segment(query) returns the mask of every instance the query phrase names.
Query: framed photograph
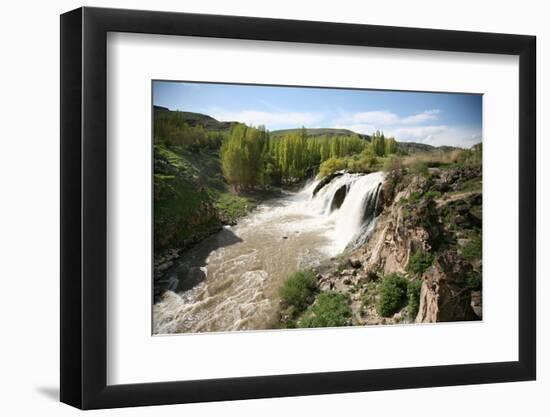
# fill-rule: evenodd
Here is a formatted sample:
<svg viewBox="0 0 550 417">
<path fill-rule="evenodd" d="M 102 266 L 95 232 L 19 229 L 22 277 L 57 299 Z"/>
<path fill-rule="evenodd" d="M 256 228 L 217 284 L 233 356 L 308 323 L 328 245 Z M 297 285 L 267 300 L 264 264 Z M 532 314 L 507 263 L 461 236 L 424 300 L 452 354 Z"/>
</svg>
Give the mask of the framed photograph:
<svg viewBox="0 0 550 417">
<path fill-rule="evenodd" d="M 535 37 L 530 36 L 242 17 L 92 8 L 81 8 L 61 15 L 61 401 L 85 409 L 534 380 L 536 376 L 536 336 Z"/>
</svg>

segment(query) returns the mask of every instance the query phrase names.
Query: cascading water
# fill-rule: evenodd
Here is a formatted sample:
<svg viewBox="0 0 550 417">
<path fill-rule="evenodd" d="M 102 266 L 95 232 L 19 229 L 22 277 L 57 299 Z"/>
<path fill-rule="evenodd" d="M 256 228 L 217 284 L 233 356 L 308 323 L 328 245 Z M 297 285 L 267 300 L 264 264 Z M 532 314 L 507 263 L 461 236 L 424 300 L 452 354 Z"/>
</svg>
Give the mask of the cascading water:
<svg viewBox="0 0 550 417">
<path fill-rule="evenodd" d="M 373 228 L 376 215 L 376 209 L 384 176 L 380 171 L 367 175 L 346 173 L 334 179 L 324 187 L 312 198 L 311 207 L 318 213 L 328 217 L 334 222 L 334 226 L 328 234 L 332 241 L 332 255 L 337 254 L 345 250 L 348 246 L 352 249 L 365 242 L 369 233 Z M 333 203 L 344 186 L 345 188 L 345 196 L 340 207 L 335 210 Z"/>
<path fill-rule="evenodd" d="M 341 173 L 313 194 L 320 181 L 310 182 L 297 193 L 286 193 L 283 197 L 267 201 L 233 227 L 227 227 L 217 234 L 206 239 L 183 254 L 174 267 L 167 272 L 166 279 L 176 283 L 153 308 L 154 333 L 170 333 L 262 329 L 273 328 L 278 319 L 278 290 L 288 275 L 298 270 L 315 267 L 348 248 L 352 249 L 365 242 L 374 227 L 381 187 L 384 177 L 384 173 L 360 174 Z M 192 278 L 187 271 L 204 271 L 203 279 Z"/>
<path fill-rule="evenodd" d="M 384 174 L 378 172 L 372 174 L 361 176 L 350 183 L 347 195 L 341 207 L 335 214 L 337 216 L 333 234 L 336 249 L 339 253 L 349 246 L 351 250 L 368 240 L 369 232 L 373 229 L 376 216 L 376 209 L 382 183 L 384 179 Z"/>
</svg>

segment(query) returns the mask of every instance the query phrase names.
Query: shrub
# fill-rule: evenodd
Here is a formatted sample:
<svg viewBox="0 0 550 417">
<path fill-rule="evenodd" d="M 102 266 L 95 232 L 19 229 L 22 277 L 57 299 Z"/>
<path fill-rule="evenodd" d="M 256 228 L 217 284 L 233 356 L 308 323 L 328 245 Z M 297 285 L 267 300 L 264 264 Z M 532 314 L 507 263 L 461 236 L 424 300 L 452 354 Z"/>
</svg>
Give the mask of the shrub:
<svg viewBox="0 0 550 417">
<path fill-rule="evenodd" d="M 482 286 L 482 280 L 481 273 L 476 271 L 472 271 L 467 274 L 465 279 L 466 285 L 466 287 L 472 290 L 480 290 Z"/>
<path fill-rule="evenodd" d="M 287 279 L 279 290 L 279 293 L 283 306 L 287 308 L 290 314 L 295 317 L 307 308 L 308 304 L 312 301 L 313 296 L 316 290 L 317 281 L 313 272 L 309 271 L 300 271 L 293 274 Z"/>
<path fill-rule="evenodd" d="M 316 302 L 305 314 L 303 318 L 299 321 L 298 326 L 303 328 L 326 327 L 333 327 L 344 326 L 348 324 L 348 320 L 351 315 L 351 310 L 346 296 L 340 293 L 332 292 L 325 292 L 320 294 Z"/>
<path fill-rule="evenodd" d="M 409 201 L 413 203 L 419 201 L 421 197 L 421 193 L 417 191 L 410 193 Z"/>
<path fill-rule="evenodd" d="M 434 200 L 442 196 L 441 192 L 437 191 L 429 191 L 425 193 L 424 193 L 423 197 L 427 199 Z"/>
<path fill-rule="evenodd" d="M 402 168 L 402 162 L 401 158 L 392 155 L 385 159 L 382 169 L 386 172 L 396 172 L 400 173 L 400 172 Z"/>
<path fill-rule="evenodd" d="M 347 163 L 345 159 L 340 158 L 336 158 L 332 157 L 321 163 L 319 171 L 319 178 L 322 178 L 333 173 L 347 168 Z"/>
<path fill-rule="evenodd" d="M 409 318 L 414 320 L 414 319 L 418 313 L 420 300 L 420 293 L 422 284 L 422 280 L 418 279 L 409 282 L 407 287 L 408 309 Z"/>
<path fill-rule="evenodd" d="M 419 276 L 423 274 L 426 269 L 432 265 L 434 257 L 431 253 L 421 250 L 417 250 L 410 258 L 407 267 L 408 272 L 415 275 Z"/>
<path fill-rule="evenodd" d="M 415 174 L 419 174 L 424 176 L 428 175 L 429 172 L 427 163 L 423 161 L 419 160 L 415 160 L 410 166 L 411 172 Z"/>
<path fill-rule="evenodd" d="M 398 274 L 394 273 L 385 277 L 381 283 L 379 297 L 376 308 L 378 313 L 379 314 L 384 317 L 390 317 L 402 308 L 405 304 L 407 300 L 407 294 L 408 280 Z"/>
<path fill-rule="evenodd" d="M 461 253 L 464 259 L 470 262 L 482 258 L 482 238 L 480 234 L 479 234 L 472 237 L 468 243 L 462 248 Z"/>
</svg>

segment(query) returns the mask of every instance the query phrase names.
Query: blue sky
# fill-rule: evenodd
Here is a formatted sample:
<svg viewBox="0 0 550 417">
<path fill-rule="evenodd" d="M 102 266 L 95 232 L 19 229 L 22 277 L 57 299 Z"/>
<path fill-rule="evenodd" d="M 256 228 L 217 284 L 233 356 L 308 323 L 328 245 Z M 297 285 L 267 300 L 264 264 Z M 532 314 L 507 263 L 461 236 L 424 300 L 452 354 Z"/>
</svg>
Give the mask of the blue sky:
<svg viewBox="0 0 550 417">
<path fill-rule="evenodd" d="M 448 145 L 468 147 L 481 141 L 482 129 L 482 96 L 470 94 L 431 93 L 361 90 L 262 86 L 227 84 L 153 81 L 153 104 L 176 110 L 204 113 L 222 121 L 238 121 L 253 125 L 265 125 L 268 130 L 274 130 L 304 126 L 310 128 L 321 127 L 346 128 L 359 133 L 370 134 L 379 129 L 389 136 L 393 136 L 399 141 L 410 141 L 438 145 Z"/>
</svg>

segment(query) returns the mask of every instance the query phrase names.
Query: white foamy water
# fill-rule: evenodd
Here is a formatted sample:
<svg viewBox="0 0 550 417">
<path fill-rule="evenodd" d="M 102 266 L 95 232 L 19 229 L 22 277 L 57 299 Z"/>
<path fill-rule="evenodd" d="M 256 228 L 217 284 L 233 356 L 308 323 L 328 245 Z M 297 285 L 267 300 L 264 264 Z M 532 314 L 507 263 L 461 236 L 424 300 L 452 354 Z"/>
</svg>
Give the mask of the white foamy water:
<svg viewBox="0 0 550 417">
<path fill-rule="evenodd" d="M 348 245 L 364 241 L 374 223 L 376 202 L 380 185 L 384 179 L 384 174 L 376 173 L 365 175 L 344 173 L 326 185 L 313 197 L 313 191 L 319 182 L 313 181 L 305 185 L 298 193 L 287 192 L 283 197 L 267 201 L 233 227 L 224 229 L 190 249 L 180 258 L 176 267 L 167 273 L 179 279 L 180 285 L 175 292 L 167 291 L 161 300 L 154 305 L 154 333 L 165 333 L 272 329 L 278 319 L 278 289 L 289 274 L 299 270 L 319 266 L 321 262 L 344 251 Z M 198 283 L 189 284 L 189 269 L 206 271 L 206 277 Z M 339 209 L 333 202 L 340 189 L 340 199 L 345 189 L 345 197 Z"/>
</svg>

